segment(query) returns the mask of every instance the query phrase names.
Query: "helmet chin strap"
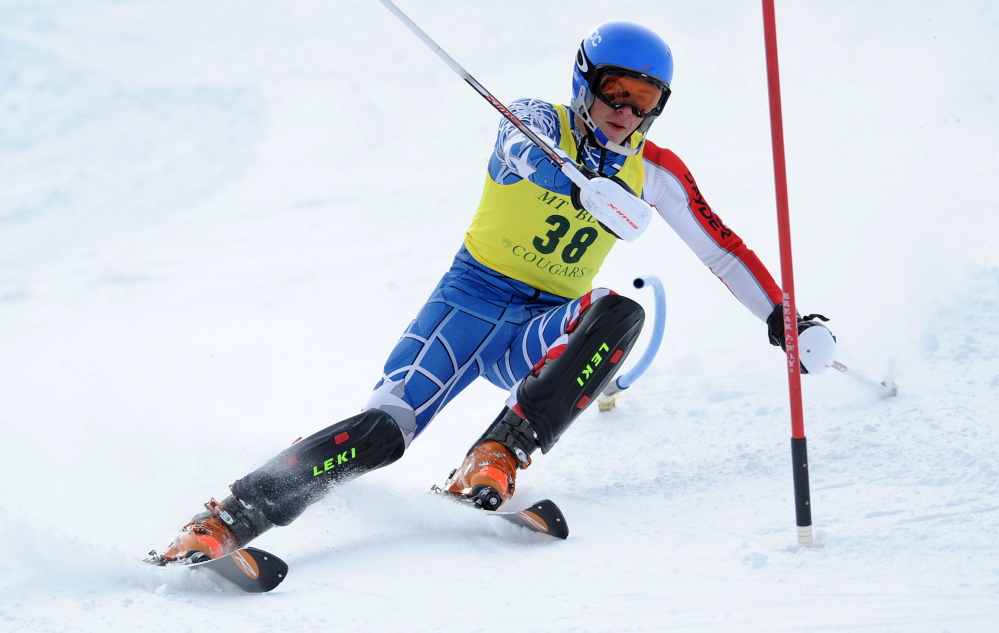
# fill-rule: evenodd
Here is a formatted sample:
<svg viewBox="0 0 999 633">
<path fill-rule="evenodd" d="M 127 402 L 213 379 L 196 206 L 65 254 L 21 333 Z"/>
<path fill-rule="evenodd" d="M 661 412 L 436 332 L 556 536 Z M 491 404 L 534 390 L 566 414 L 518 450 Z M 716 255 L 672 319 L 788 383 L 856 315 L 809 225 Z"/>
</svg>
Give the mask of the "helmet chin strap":
<svg viewBox="0 0 999 633">
<path fill-rule="evenodd" d="M 599 127 L 594 126 L 592 135 L 599 145 L 615 153 L 627 156 L 636 156 L 641 148 L 642 143 L 637 147 L 633 148 L 629 146 L 624 146 L 610 141 Z"/>
<path fill-rule="evenodd" d="M 578 93 L 571 103 L 571 108 L 582 120 L 588 132 L 599 146 L 616 153 L 627 156 L 634 156 L 638 154 L 643 143 L 639 143 L 638 147 L 632 147 L 618 144 L 611 141 L 601 129 L 596 125 L 591 116 L 589 111 L 592 104 L 592 97 L 588 100 L 582 96 L 582 90 Z"/>
</svg>

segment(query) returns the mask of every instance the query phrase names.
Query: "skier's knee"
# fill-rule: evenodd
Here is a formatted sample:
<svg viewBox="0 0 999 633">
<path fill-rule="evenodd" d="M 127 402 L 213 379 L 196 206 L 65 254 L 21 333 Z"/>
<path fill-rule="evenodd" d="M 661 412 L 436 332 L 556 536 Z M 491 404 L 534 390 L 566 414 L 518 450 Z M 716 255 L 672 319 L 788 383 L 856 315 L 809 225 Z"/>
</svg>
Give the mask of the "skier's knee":
<svg viewBox="0 0 999 633">
<path fill-rule="evenodd" d="M 259 468 L 233 483 L 232 489 L 233 495 L 256 506 L 274 525 L 287 525 L 300 515 L 309 505 L 323 496 L 331 486 L 341 483 L 364 473 L 393 463 L 403 455 L 406 445 L 399 427 L 390 415 L 380 410 L 372 409 L 331 426 L 295 443 Z"/>
<path fill-rule="evenodd" d="M 550 354 L 542 367 L 525 378 L 517 389 L 517 405 L 536 433 L 538 444 L 545 454 L 588 404 L 608 385 L 637 339 L 644 322 L 644 311 L 638 303 L 620 295 L 613 294 L 599 298 L 582 313 L 575 327 L 568 335 L 564 350 L 557 354 Z"/>
<path fill-rule="evenodd" d="M 389 415 L 399 428 L 402 434 L 407 447 L 415 437 L 417 429 L 416 413 L 412 407 L 401 398 L 405 392 L 405 385 L 400 382 L 393 382 L 385 378 L 372 392 L 366 405 L 365 410 L 377 409 Z"/>
</svg>

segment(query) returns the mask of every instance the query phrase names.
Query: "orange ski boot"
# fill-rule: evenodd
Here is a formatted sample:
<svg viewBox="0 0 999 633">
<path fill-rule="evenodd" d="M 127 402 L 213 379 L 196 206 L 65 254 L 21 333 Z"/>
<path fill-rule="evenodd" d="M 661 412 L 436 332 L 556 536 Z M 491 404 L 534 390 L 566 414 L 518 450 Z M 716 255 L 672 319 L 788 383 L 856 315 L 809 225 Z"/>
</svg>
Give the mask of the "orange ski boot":
<svg viewBox="0 0 999 633">
<path fill-rule="evenodd" d="M 468 454 L 460 467 L 454 470 L 445 484 L 445 491 L 466 498 L 482 509 L 495 510 L 503 503 L 509 500 L 514 495 L 516 472 L 519 464 L 509 449 L 497 441 L 491 440 L 477 445 Z"/>
<path fill-rule="evenodd" d="M 539 447 L 536 434 L 528 421 L 515 411 L 505 407 L 483 435 L 467 454 L 461 466 L 451 472 L 443 490 L 486 510 L 496 510 L 513 496 L 515 488 L 516 471 L 531 466 L 530 454 Z"/>
<path fill-rule="evenodd" d="M 230 495 L 221 504 L 214 499 L 205 504 L 207 511 L 197 515 L 183 528 L 166 550 L 159 554 L 151 551 L 151 557 L 146 561 L 153 564 L 162 565 L 179 562 L 196 562 L 207 558 L 214 559 L 226 556 L 248 544 L 254 538 L 273 526 L 253 506 Z"/>
<path fill-rule="evenodd" d="M 239 549 L 240 545 L 232 531 L 218 515 L 226 510 L 213 498 L 206 506 L 209 512 L 200 514 L 182 528 L 171 544 L 159 556 L 166 561 L 170 562 L 188 558 L 198 559 L 203 558 L 202 554 L 212 559 L 221 558 Z"/>
</svg>

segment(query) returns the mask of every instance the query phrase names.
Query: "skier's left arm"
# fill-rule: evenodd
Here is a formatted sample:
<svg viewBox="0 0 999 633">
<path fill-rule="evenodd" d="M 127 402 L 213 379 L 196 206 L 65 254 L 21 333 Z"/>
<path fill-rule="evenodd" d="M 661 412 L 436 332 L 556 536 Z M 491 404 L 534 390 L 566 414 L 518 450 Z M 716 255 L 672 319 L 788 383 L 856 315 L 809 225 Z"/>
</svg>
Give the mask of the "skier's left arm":
<svg viewBox="0 0 999 633">
<path fill-rule="evenodd" d="M 643 153 L 645 172 L 642 195 L 710 270 L 719 278 L 748 310 L 765 322 L 775 307 L 783 302 L 781 290 L 767 269 L 752 250 L 747 247 L 739 236 L 722 222 L 705 200 L 687 166 L 672 152 L 646 141 Z"/>
<path fill-rule="evenodd" d="M 659 214 L 745 307 L 768 326 L 768 338 L 772 344 L 784 347 L 783 292 L 758 256 L 722 220 L 710 207 L 685 164 L 672 152 L 646 141 L 643 153 L 646 174 L 643 187 L 643 196 L 648 203 L 654 206 Z M 797 317 L 799 334 L 826 319 L 820 315 L 810 315 L 804 318 Z M 823 370 L 833 361 L 831 355 L 826 363 L 824 353 L 821 361 L 811 363 L 813 373 Z M 822 346 L 832 355 L 831 344 Z M 809 373 L 802 363 L 802 373 Z"/>
</svg>

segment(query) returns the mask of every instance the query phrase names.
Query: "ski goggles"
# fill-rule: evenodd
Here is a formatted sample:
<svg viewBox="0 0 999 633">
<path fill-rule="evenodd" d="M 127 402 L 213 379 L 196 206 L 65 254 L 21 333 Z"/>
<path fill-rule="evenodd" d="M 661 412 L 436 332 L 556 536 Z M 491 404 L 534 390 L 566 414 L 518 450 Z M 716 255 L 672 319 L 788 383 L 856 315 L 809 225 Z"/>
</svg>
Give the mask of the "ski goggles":
<svg viewBox="0 0 999 633">
<path fill-rule="evenodd" d="M 638 75 L 624 73 L 619 69 L 609 69 L 598 75 L 594 83 L 595 88 L 594 93 L 605 104 L 616 110 L 629 106 L 635 117 L 642 118 L 660 115 L 671 92 L 668 86 L 664 84 L 653 83 Z"/>
</svg>

